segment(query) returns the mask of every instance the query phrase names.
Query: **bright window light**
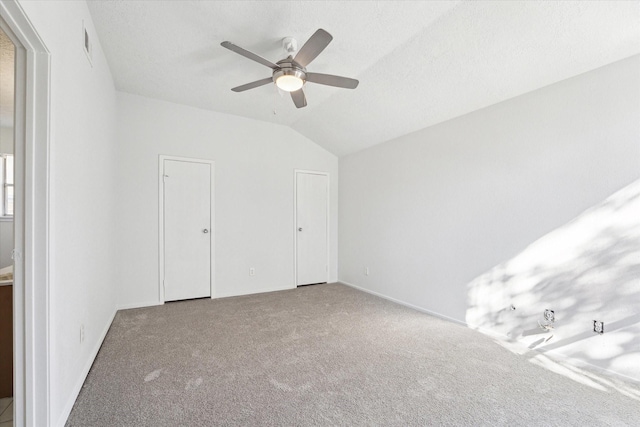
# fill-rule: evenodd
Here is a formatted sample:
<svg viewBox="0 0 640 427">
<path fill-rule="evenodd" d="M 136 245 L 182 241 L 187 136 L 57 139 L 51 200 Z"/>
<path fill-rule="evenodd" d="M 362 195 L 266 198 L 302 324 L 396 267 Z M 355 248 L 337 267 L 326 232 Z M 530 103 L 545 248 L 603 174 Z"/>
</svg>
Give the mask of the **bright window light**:
<svg viewBox="0 0 640 427">
<path fill-rule="evenodd" d="M 14 204 L 14 156 L 10 154 L 0 154 L 0 217 L 9 217 L 13 216 Z"/>
</svg>

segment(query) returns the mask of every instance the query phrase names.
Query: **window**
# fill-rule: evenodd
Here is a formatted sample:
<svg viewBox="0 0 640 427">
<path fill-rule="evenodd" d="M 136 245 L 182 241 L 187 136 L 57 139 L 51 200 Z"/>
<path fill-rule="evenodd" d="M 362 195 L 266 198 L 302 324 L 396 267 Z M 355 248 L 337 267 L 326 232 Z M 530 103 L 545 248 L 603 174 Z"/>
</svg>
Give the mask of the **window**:
<svg viewBox="0 0 640 427">
<path fill-rule="evenodd" d="M 0 154 L 0 186 L 1 198 L 0 203 L 2 208 L 0 212 L 2 217 L 12 217 L 14 213 L 14 156 L 10 154 Z"/>
</svg>

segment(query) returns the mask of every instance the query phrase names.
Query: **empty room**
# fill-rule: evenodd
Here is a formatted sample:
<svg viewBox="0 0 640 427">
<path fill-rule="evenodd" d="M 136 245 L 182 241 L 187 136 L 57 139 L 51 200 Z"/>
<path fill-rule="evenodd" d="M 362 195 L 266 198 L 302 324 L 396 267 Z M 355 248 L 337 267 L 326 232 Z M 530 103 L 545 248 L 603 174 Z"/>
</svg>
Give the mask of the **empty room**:
<svg viewBox="0 0 640 427">
<path fill-rule="evenodd" d="M 640 425 L 640 1 L 268 1 L 0 0 L 0 426 L 319 426 Z"/>
</svg>

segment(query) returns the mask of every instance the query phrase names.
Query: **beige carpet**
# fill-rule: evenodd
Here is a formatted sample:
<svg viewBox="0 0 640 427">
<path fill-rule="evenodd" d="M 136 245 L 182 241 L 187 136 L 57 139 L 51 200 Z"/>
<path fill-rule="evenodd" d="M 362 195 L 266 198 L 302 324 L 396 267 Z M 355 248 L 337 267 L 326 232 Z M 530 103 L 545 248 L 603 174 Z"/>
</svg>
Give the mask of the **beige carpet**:
<svg viewBox="0 0 640 427">
<path fill-rule="evenodd" d="M 172 303 L 156 307 L 121 311 L 117 315 L 67 422 L 67 426 L 198 426 L 221 425 L 256 426 L 357 425 L 428 425 L 473 426 L 484 425 L 551 426 L 640 425 L 640 402 L 611 390 L 599 391 L 543 369 L 506 350 L 482 334 L 338 284 L 305 287 L 294 290 L 215 300 L 200 300 Z"/>
</svg>

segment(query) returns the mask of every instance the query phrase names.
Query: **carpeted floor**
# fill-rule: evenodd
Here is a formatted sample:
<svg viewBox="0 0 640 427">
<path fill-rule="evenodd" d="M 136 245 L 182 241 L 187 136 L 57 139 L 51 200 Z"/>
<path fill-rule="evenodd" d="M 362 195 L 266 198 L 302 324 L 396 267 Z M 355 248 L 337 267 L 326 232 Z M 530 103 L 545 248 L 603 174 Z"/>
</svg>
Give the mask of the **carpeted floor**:
<svg viewBox="0 0 640 427">
<path fill-rule="evenodd" d="M 326 284 L 279 292 L 214 300 L 195 300 L 119 312 L 108 334 L 67 422 L 67 426 L 196 426 L 229 425 L 255 426 L 356 425 L 428 425 L 469 426 L 488 425 L 551 426 L 640 425 L 640 401 L 615 392 L 596 390 L 529 363 L 526 358 L 514 354 L 482 334 L 338 284 Z"/>
</svg>

